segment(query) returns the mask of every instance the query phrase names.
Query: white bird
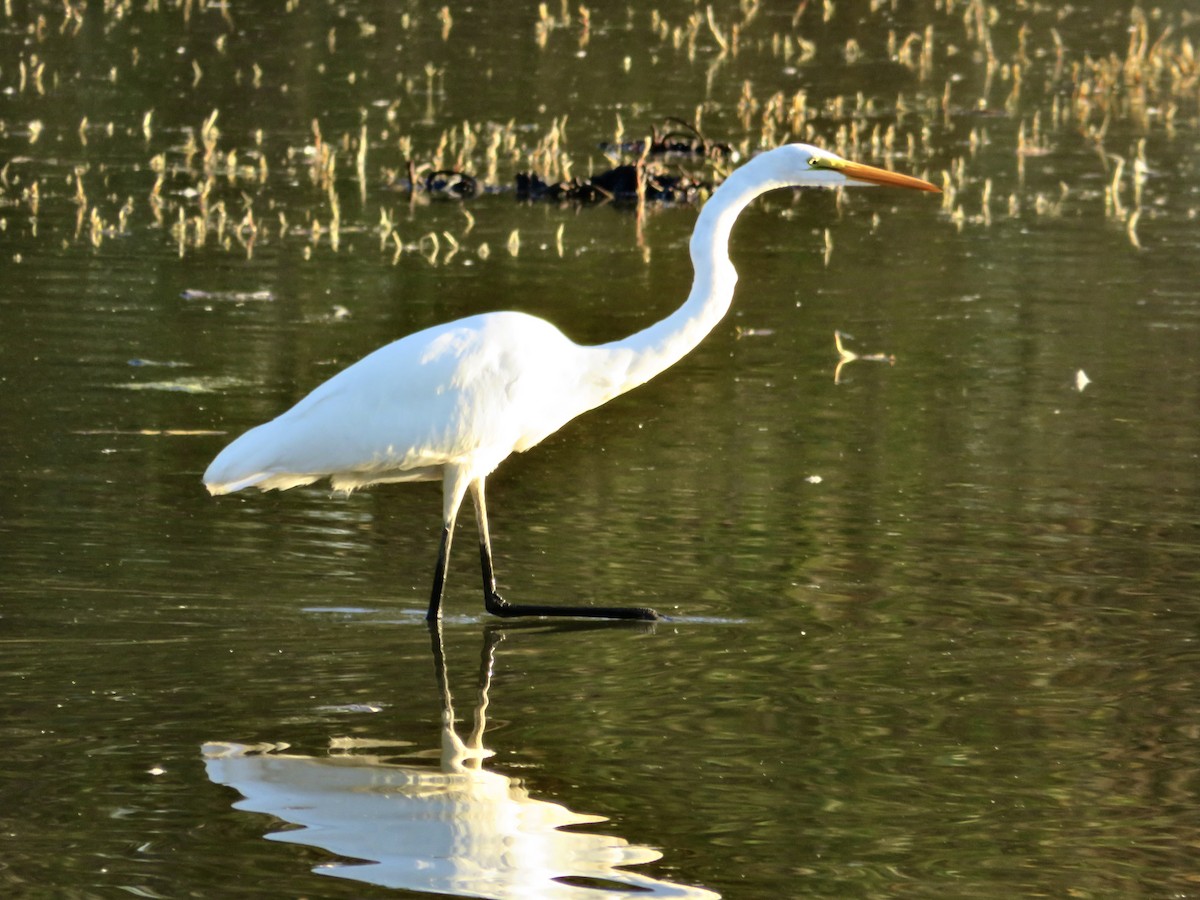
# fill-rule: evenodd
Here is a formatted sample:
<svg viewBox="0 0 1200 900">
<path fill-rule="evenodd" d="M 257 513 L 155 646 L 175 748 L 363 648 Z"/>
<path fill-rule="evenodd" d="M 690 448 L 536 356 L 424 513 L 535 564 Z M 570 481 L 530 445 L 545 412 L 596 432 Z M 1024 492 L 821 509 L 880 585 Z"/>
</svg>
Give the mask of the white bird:
<svg viewBox="0 0 1200 900">
<path fill-rule="evenodd" d="M 653 609 L 633 607 L 577 607 L 513 604 L 502 599 L 496 589 L 484 493 L 484 480 L 510 453 L 528 450 L 577 416 L 651 379 L 692 350 L 718 323 L 731 305 L 737 274 L 728 256 L 728 240 L 735 219 L 752 199 L 771 189 L 811 186 L 889 185 L 938 192 L 928 181 L 849 161 L 808 144 L 789 144 L 761 154 L 733 172 L 710 197 L 700 213 L 689 245 L 695 275 L 688 299 L 672 315 L 622 340 L 591 346 L 576 345 L 545 319 L 513 311 L 481 314 L 417 332 L 378 349 L 326 381 L 282 415 L 243 434 L 221 451 L 202 477 L 210 493 L 218 496 L 250 487 L 281 490 L 329 478 L 334 489 L 347 492 L 376 483 L 435 480 L 443 481 L 443 527 L 427 618 L 439 618 L 457 510 L 469 490 L 474 501 L 481 553 L 485 609 L 498 616 L 561 615 L 650 620 L 660 618 Z"/>
</svg>

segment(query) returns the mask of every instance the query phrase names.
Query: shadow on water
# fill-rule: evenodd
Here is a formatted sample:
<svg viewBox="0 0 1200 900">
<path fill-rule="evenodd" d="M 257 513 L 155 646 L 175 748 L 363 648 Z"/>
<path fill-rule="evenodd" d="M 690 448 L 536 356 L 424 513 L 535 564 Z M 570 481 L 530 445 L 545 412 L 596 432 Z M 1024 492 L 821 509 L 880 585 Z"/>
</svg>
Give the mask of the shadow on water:
<svg viewBox="0 0 1200 900">
<path fill-rule="evenodd" d="M 575 812 L 563 805 L 533 797 L 520 781 L 483 767 L 492 753 L 483 744 L 496 649 L 507 633 L 497 625 L 484 628 L 472 729 L 465 739 L 458 734 L 440 623 L 430 626 L 435 673 L 442 701 L 441 749 L 394 752 L 409 742 L 356 739 L 333 740 L 327 757 L 286 753 L 287 744 L 247 745 L 213 741 L 201 748 L 210 780 L 237 789 L 243 796 L 235 808 L 273 815 L 298 828 L 267 834 L 269 839 L 321 848 L 349 860 L 320 864 L 314 872 L 381 886 L 471 897 L 560 900 L 643 896 L 700 899 L 720 897 L 712 891 L 656 879 L 624 869 L 660 860 L 662 853 L 615 836 L 563 829 L 605 821 L 604 817 Z M 394 762 L 395 757 L 423 761 Z"/>
</svg>

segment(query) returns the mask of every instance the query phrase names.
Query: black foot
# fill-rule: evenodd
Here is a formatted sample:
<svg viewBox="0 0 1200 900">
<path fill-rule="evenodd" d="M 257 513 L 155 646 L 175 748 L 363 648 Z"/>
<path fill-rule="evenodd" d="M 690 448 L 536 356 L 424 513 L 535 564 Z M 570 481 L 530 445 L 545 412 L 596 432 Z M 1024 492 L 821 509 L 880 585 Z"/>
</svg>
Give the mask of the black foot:
<svg viewBox="0 0 1200 900">
<path fill-rule="evenodd" d="M 582 607 L 511 604 L 500 597 L 498 593 L 491 591 L 485 594 L 485 607 L 490 614 L 506 618 L 526 616 L 561 616 L 650 621 L 656 621 L 662 618 L 654 609 L 641 607 Z"/>
</svg>

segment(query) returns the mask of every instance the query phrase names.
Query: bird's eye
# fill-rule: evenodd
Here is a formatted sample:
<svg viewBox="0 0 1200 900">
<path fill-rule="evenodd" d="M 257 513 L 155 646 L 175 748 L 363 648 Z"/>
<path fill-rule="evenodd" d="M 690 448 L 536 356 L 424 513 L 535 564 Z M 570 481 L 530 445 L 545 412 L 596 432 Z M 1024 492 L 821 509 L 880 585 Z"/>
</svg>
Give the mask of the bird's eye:
<svg viewBox="0 0 1200 900">
<path fill-rule="evenodd" d="M 844 161 L 836 157 L 819 157 L 815 156 L 810 159 L 810 168 L 839 172 L 843 170 Z"/>
</svg>

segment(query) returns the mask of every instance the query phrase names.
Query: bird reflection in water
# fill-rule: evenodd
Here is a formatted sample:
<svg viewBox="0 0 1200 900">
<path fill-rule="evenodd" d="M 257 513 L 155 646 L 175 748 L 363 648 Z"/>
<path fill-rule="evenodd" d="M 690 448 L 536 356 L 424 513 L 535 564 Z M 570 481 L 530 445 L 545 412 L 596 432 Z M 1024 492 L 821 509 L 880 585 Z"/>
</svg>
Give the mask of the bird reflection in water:
<svg viewBox="0 0 1200 900">
<path fill-rule="evenodd" d="M 484 768 L 483 761 L 492 754 L 483 745 L 494 652 L 504 632 L 490 628 L 485 633 L 472 731 L 464 741 L 457 733 L 440 626 L 431 626 L 435 665 L 443 706 L 440 765 L 395 764 L 379 756 L 349 753 L 319 757 L 277 752 L 271 747 L 212 742 L 202 746 L 208 776 L 213 782 L 237 789 L 245 798 L 234 804 L 238 809 L 269 814 L 302 828 L 268 834 L 269 839 L 321 848 L 346 859 L 366 862 L 332 862 L 316 867 L 318 873 L 387 887 L 498 900 L 598 900 L 639 896 L 714 900 L 720 896 L 708 890 L 662 881 L 625 869 L 659 860 L 661 853 L 614 836 L 562 829 L 604 821 L 604 817 L 577 813 L 562 805 L 531 797 L 520 782 Z"/>
</svg>

